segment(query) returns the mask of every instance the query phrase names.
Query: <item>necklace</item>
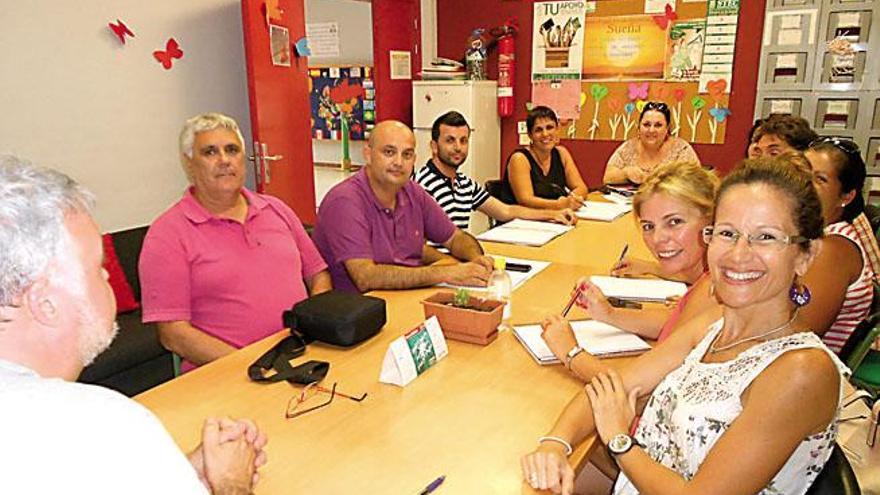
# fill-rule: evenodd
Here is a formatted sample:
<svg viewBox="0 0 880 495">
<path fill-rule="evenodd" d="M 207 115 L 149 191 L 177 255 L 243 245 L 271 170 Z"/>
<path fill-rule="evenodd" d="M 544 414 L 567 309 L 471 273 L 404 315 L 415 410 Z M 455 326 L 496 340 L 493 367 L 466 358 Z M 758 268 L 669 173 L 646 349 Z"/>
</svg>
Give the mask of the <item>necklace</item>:
<svg viewBox="0 0 880 495">
<path fill-rule="evenodd" d="M 793 322 L 797 316 L 800 308 L 796 308 L 790 319 L 783 324 L 766 332 L 753 336 L 737 340 L 729 344 L 719 347 L 715 347 L 715 341 L 709 346 L 709 353 L 712 354 L 732 348 L 743 343 L 762 339 L 771 335 L 787 329 Z"/>
</svg>

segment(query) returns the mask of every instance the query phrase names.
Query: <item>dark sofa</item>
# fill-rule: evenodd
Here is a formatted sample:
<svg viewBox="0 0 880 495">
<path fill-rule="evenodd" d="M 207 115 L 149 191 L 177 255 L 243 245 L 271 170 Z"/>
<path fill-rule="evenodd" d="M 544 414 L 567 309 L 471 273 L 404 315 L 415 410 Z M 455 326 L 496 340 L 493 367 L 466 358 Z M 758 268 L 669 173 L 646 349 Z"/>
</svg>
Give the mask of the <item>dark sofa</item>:
<svg viewBox="0 0 880 495">
<path fill-rule="evenodd" d="M 172 354 L 160 345 L 155 324 L 141 323 L 141 309 L 118 315 L 119 332 L 110 347 L 82 372 L 78 381 L 109 387 L 129 396 L 135 395 L 174 377 Z M 144 238 L 148 227 L 142 227 L 118 232 L 112 235 L 113 244 L 121 266 L 137 300 L 140 301 L 140 287 L 137 266 Z"/>
</svg>

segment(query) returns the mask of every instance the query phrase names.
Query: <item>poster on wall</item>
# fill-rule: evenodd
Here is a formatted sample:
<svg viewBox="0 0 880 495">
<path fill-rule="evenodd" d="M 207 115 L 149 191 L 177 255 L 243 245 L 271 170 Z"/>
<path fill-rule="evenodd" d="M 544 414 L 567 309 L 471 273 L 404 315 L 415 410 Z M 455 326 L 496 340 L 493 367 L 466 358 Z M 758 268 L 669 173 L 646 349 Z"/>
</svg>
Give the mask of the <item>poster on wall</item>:
<svg viewBox="0 0 880 495">
<path fill-rule="evenodd" d="M 583 55 L 585 14 L 595 8 L 595 2 L 575 1 L 551 1 L 549 2 L 535 2 L 534 7 L 534 21 L 532 37 L 532 80 L 542 80 L 579 79 Z"/>
<path fill-rule="evenodd" d="M 706 20 L 689 20 L 673 23 L 669 31 L 667 44 L 665 80 L 670 81 L 699 81 L 703 58 L 703 49 L 705 40 Z"/>
<path fill-rule="evenodd" d="M 708 0 L 707 28 L 705 45 L 706 57 L 704 58 L 702 70 L 699 81 L 699 92 L 707 92 L 709 83 L 721 80 L 725 81 L 725 93 L 729 93 L 732 80 L 735 41 L 738 23 L 740 0 Z"/>
<path fill-rule="evenodd" d="M 582 78 L 586 80 L 663 80 L 666 54 L 666 30 L 659 27 L 651 15 L 610 17 L 590 16 L 586 19 L 586 33 L 584 49 Z"/>
<path fill-rule="evenodd" d="M 367 138 L 375 122 L 374 88 L 371 73 L 372 67 L 355 66 L 357 67 L 326 67 L 309 69 L 312 136 L 316 139 L 342 140 L 343 124 L 348 127 L 349 138 L 353 140 L 363 140 Z"/>
</svg>

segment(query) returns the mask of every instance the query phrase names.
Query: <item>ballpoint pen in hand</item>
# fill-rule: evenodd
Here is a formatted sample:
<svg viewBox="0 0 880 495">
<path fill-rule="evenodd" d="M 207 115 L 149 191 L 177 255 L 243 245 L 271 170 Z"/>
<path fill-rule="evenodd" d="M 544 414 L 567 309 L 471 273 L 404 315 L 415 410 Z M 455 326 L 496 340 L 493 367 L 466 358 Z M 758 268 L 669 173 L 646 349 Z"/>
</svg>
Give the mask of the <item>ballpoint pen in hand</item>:
<svg viewBox="0 0 880 495">
<path fill-rule="evenodd" d="M 563 317 L 567 317 L 567 315 L 570 311 L 576 301 L 577 298 L 580 294 L 580 288 L 576 286 L 573 292 L 572 296 L 567 304 L 563 310 L 562 315 Z"/>
<path fill-rule="evenodd" d="M 445 475 L 442 475 L 436 479 L 426 486 L 418 495 L 427 495 L 433 492 L 442 484 L 445 479 Z"/>
<path fill-rule="evenodd" d="M 619 264 L 619 263 L 623 261 L 628 251 L 628 242 L 624 247 L 621 252 L 617 263 Z"/>
</svg>

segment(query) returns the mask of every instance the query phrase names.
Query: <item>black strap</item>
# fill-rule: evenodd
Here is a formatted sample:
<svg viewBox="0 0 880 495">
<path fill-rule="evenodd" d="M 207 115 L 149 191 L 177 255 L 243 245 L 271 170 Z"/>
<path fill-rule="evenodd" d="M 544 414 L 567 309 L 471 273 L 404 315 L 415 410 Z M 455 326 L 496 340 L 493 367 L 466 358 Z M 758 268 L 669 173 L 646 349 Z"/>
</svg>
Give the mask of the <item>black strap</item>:
<svg viewBox="0 0 880 495">
<path fill-rule="evenodd" d="M 305 351 L 305 342 L 297 335 L 292 335 L 283 339 L 254 362 L 248 369 L 248 375 L 251 380 L 257 382 L 276 382 L 284 380 L 301 384 L 307 384 L 321 381 L 329 371 L 329 362 L 311 360 L 295 367 L 291 366 L 290 360 L 303 355 Z M 276 373 L 271 375 L 265 373 L 272 370 Z"/>
</svg>

